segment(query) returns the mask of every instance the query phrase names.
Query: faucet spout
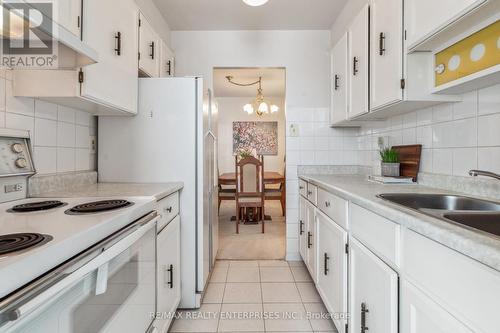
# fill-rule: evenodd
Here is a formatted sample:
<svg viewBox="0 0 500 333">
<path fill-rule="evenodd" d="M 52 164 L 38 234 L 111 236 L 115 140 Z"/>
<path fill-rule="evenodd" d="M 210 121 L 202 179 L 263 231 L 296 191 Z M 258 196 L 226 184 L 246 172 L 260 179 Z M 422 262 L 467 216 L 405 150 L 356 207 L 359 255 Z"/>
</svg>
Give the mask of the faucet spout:
<svg viewBox="0 0 500 333">
<path fill-rule="evenodd" d="M 487 171 L 479 170 L 470 170 L 469 173 L 469 175 L 475 177 L 479 176 L 483 176 L 493 178 L 499 180 L 500 180 L 500 174 L 495 173 Z"/>
</svg>

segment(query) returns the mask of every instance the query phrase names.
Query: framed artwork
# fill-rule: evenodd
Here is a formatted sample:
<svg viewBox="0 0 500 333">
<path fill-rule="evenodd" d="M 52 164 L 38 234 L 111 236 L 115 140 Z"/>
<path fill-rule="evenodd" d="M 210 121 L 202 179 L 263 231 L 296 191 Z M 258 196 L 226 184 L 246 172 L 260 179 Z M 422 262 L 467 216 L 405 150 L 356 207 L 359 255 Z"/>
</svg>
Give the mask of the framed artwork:
<svg viewBox="0 0 500 333">
<path fill-rule="evenodd" d="M 278 122 L 233 122 L 233 155 L 239 154 L 242 152 L 250 152 L 257 155 L 278 155 Z"/>
</svg>

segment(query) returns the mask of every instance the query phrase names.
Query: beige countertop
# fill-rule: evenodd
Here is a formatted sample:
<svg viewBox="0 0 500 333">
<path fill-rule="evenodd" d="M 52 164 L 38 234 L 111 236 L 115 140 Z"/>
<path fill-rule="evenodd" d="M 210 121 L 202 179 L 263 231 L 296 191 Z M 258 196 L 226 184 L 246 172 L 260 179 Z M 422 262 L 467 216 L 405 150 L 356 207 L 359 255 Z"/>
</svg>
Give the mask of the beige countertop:
<svg viewBox="0 0 500 333">
<path fill-rule="evenodd" d="M 302 175 L 301 178 L 318 186 L 353 203 L 372 211 L 390 220 L 472 258 L 499 271 L 500 271 L 500 237 L 469 229 L 453 223 L 444 221 L 392 203 L 376 196 L 383 193 L 430 193 L 461 194 L 419 185 L 387 185 L 375 183 L 367 180 L 366 176 L 348 175 Z"/>
<path fill-rule="evenodd" d="M 119 197 L 142 196 L 147 196 L 154 197 L 158 200 L 160 200 L 171 194 L 180 190 L 184 187 L 182 182 L 172 182 L 170 183 L 97 183 L 79 186 L 70 190 L 58 191 L 43 193 L 36 197 Z"/>
</svg>

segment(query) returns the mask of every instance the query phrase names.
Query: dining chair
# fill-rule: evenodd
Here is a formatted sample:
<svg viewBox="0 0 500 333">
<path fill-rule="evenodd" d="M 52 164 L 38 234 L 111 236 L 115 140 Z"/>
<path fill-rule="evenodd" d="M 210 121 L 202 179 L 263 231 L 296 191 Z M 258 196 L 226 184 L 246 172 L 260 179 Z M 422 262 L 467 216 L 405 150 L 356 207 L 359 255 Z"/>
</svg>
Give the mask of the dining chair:
<svg viewBox="0 0 500 333">
<path fill-rule="evenodd" d="M 285 216 L 286 206 L 286 186 L 284 181 L 279 183 L 269 184 L 265 184 L 265 200 L 279 200 L 281 205 L 282 216 Z M 286 176 L 286 161 L 284 158 L 284 163 L 281 169 L 281 172 L 284 177 Z M 262 159 L 264 158 L 262 155 Z"/>
<path fill-rule="evenodd" d="M 219 179 L 218 190 L 218 208 L 220 212 L 220 208 L 222 201 L 234 201 L 236 196 L 236 186 L 233 184 L 222 184 L 220 180 Z M 220 173 L 218 168 L 217 173 L 220 178 Z"/>
<path fill-rule="evenodd" d="M 238 156 L 235 157 L 236 191 L 236 233 L 239 234 L 239 223 L 243 215 L 241 210 L 248 210 L 250 208 L 257 210 L 257 215 L 262 225 L 262 233 L 265 233 L 264 194 L 264 164 L 262 159 L 258 159 L 252 156 L 241 158 L 243 159 L 238 160 Z"/>
</svg>

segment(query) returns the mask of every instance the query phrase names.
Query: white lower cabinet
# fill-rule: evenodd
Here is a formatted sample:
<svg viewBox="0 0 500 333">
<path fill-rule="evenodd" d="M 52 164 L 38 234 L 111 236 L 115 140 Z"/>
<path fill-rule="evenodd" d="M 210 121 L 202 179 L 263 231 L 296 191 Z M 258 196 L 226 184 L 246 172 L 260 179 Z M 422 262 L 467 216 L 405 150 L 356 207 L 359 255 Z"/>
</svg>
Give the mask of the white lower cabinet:
<svg viewBox="0 0 500 333">
<path fill-rule="evenodd" d="M 307 224 L 306 215 L 306 207 L 307 201 L 304 197 L 300 196 L 299 199 L 299 231 L 298 229 L 299 235 L 299 252 L 304 262 L 306 261 L 307 239 L 306 222 Z"/>
<path fill-rule="evenodd" d="M 317 232 L 318 262 L 317 288 L 328 311 L 333 314 L 333 320 L 339 332 L 340 333 L 345 333 L 345 324 L 347 324 L 347 319 L 343 314 L 347 313 L 347 255 L 346 251 L 347 237 L 347 232 L 321 212 L 317 211 Z"/>
<path fill-rule="evenodd" d="M 349 245 L 349 302 L 350 316 L 349 331 L 365 333 L 398 333 L 398 277 L 397 273 L 355 239 L 350 236 Z"/>
<path fill-rule="evenodd" d="M 181 293 L 180 268 L 180 217 L 177 216 L 162 230 L 159 233 L 157 237 L 157 290 L 157 311 L 160 315 L 155 326 L 160 333 L 168 332 L 167 331 L 180 301 Z"/>
<path fill-rule="evenodd" d="M 305 263 L 314 282 L 318 281 L 317 280 L 317 262 L 316 264 L 317 256 L 317 243 L 316 227 L 317 223 L 316 221 L 315 206 L 309 202 L 306 202 L 306 254 Z"/>
<path fill-rule="evenodd" d="M 416 287 L 407 281 L 402 281 L 401 298 L 401 333 L 474 333 L 472 331 L 428 297 Z"/>
</svg>

